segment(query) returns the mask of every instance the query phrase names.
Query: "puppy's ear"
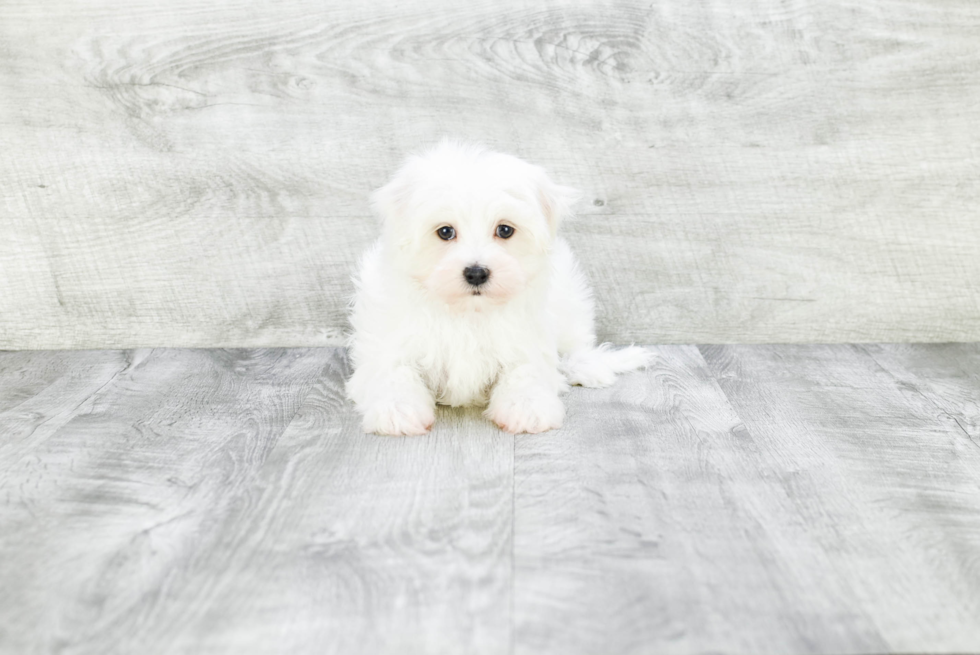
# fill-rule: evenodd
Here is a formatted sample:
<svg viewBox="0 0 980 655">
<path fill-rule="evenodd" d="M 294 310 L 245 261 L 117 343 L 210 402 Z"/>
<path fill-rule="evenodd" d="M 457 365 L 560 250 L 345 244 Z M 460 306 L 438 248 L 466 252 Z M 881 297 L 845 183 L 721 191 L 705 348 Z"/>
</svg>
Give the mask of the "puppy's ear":
<svg viewBox="0 0 980 655">
<path fill-rule="evenodd" d="M 384 227 L 398 219 L 404 212 L 407 196 L 407 188 L 397 177 L 384 186 L 374 191 L 370 198 L 372 208 Z"/>
<path fill-rule="evenodd" d="M 404 239 L 408 234 L 400 226 L 404 225 L 406 219 L 413 211 L 413 203 L 414 191 L 418 186 L 421 160 L 417 155 L 410 155 L 403 163 L 388 183 L 375 191 L 371 195 L 371 205 L 375 213 L 381 221 L 382 234 L 385 239 L 393 239 L 396 232 L 401 232 Z"/>
<path fill-rule="evenodd" d="M 547 222 L 551 236 L 555 236 L 559 225 L 565 217 L 569 215 L 572 207 L 582 196 L 581 192 L 574 188 L 556 184 L 552 182 L 543 169 L 539 169 L 539 174 L 537 182 L 537 193 L 541 208 Z"/>
</svg>

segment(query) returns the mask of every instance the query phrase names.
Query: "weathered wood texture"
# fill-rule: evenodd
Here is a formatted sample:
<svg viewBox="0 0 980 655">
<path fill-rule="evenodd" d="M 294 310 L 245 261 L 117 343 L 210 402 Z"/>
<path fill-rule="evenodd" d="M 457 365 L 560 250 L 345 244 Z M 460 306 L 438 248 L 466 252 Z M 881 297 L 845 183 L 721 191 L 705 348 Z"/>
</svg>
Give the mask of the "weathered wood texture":
<svg viewBox="0 0 980 655">
<path fill-rule="evenodd" d="M 340 394 L 346 361 L 340 350 L 201 351 L 171 350 L 0 353 L 0 654 L 66 654 L 441 653 L 961 653 L 980 652 L 980 441 L 980 344 L 921 346 L 662 346 L 650 371 L 628 375 L 606 390 L 571 390 L 566 427 L 544 435 L 512 437 L 496 430 L 474 410 L 440 410 L 433 433 L 423 438 L 383 438 L 359 434 L 356 414 Z"/>
<path fill-rule="evenodd" d="M 754 452 L 755 473 L 768 483 L 766 506 L 753 507 L 745 517 L 768 546 L 756 552 L 782 561 L 774 587 L 799 584 L 806 597 L 785 605 L 786 618 L 799 630 L 799 643 L 819 652 L 978 652 L 980 646 L 980 510 L 980 447 L 954 418 L 975 413 L 980 392 L 979 348 L 972 345 L 901 349 L 875 346 L 873 355 L 860 346 L 751 348 L 718 346 L 701 348 L 712 373 L 745 427 L 745 448 Z M 970 356 L 961 369 L 947 366 L 960 353 Z M 933 388 L 956 390 L 946 399 L 937 398 Z"/>
<path fill-rule="evenodd" d="M 974 340 L 980 338 L 980 126 L 976 109 L 980 104 L 980 5 L 969 0 L 690 2 L 569 1 L 324 3 L 307 0 L 271 2 L 4 1 L 0 12 L 0 348 L 332 344 L 343 328 L 349 268 L 376 232 L 365 199 L 407 152 L 449 133 L 479 140 L 546 165 L 561 182 L 582 188 L 586 199 L 564 229 L 596 285 L 601 336 L 614 341 L 699 342 Z"/>
<path fill-rule="evenodd" d="M 0 354 L 0 589 L 0 653 L 256 653 L 503 652 L 509 645 L 513 438 L 458 411 L 443 411 L 439 428 L 426 438 L 397 440 L 363 436 L 341 389 L 347 366 L 342 350 L 180 351 Z"/>
</svg>

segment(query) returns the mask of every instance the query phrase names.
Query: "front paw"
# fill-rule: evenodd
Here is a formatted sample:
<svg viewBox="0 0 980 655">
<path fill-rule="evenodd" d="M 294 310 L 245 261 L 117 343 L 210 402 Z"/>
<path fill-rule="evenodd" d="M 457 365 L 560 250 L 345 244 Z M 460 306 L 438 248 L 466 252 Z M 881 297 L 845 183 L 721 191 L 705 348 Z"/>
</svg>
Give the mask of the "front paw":
<svg viewBox="0 0 980 655">
<path fill-rule="evenodd" d="M 561 427 L 564 416 L 564 405 L 556 395 L 545 395 L 527 394 L 493 398 L 486 412 L 487 416 L 502 429 L 511 433 L 538 433 Z"/>
<path fill-rule="evenodd" d="M 403 436 L 409 436 L 426 434 L 433 425 L 435 418 L 433 405 L 414 400 L 400 399 L 393 399 L 378 402 L 366 408 L 364 412 L 363 428 L 366 433 L 375 433 L 380 435 Z"/>
</svg>

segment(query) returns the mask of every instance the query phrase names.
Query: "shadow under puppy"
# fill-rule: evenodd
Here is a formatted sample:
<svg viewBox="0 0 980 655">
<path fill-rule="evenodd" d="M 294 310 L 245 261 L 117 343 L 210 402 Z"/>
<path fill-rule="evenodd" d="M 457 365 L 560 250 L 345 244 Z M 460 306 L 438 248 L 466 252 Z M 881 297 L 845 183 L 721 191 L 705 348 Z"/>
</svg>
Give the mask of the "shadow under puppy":
<svg viewBox="0 0 980 655">
<path fill-rule="evenodd" d="M 347 384 L 347 393 L 363 414 L 363 430 L 380 434 L 409 435 L 426 433 L 434 423 L 434 404 L 487 406 L 484 415 L 506 431 L 535 433 L 561 427 L 565 408 L 559 396 L 571 383 L 595 388 L 612 384 L 616 373 L 639 368 L 649 362 L 650 352 L 635 346 L 617 350 L 595 345 L 594 304 L 589 286 L 566 242 L 555 233 L 578 193 L 552 182 L 541 167 L 484 148 L 445 140 L 424 154 L 409 157 L 391 181 L 372 195 L 373 206 L 383 221 L 382 235 L 361 259 L 351 317 L 353 333 L 349 343 L 354 371 Z"/>
</svg>

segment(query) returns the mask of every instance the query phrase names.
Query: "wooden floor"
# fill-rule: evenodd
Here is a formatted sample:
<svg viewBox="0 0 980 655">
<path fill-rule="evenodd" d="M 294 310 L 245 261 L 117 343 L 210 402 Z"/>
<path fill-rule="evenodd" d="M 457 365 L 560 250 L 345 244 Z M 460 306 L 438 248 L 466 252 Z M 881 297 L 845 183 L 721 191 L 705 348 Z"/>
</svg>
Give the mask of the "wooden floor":
<svg viewBox="0 0 980 655">
<path fill-rule="evenodd" d="M 655 366 L 603 390 L 572 389 L 565 429 L 516 439 L 495 429 L 472 411 L 442 409 L 432 434 L 417 439 L 364 436 L 341 388 L 347 365 L 342 349 L 65 351 L 0 352 L 0 652 L 5 654 L 66 653 L 523 653 L 527 654 L 980 652 L 980 344 L 960 345 L 657 346 Z"/>
</svg>

